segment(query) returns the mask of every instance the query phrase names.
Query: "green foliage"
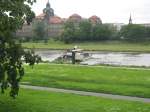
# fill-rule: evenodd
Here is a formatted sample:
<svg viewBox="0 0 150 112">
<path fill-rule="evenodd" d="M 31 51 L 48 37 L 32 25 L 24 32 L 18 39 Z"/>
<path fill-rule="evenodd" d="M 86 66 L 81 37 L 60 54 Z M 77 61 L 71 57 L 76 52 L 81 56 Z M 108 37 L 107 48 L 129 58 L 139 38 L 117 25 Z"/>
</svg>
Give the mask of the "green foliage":
<svg viewBox="0 0 150 112">
<path fill-rule="evenodd" d="M 18 94 L 19 88 L 19 83 L 22 78 L 24 74 L 24 70 L 23 65 L 22 67 L 23 62 L 22 58 L 24 57 L 25 61 L 31 65 L 32 65 L 36 62 L 39 62 L 40 57 L 34 54 L 34 52 L 30 52 L 24 51 L 22 47 L 21 48 L 21 44 L 16 42 L 14 32 L 18 29 L 23 25 L 24 21 L 25 21 L 29 24 L 34 16 L 34 14 L 31 10 L 30 6 L 28 4 L 32 5 L 35 1 L 36 0 L 1 0 L 0 3 L 0 82 L 2 93 L 4 93 L 4 90 L 7 89 L 8 85 L 11 87 L 10 96 L 14 97 Z"/>
<path fill-rule="evenodd" d="M 79 29 L 78 40 L 82 41 L 86 40 L 90 40 L 91 38 L 92 24 L 88 21 L 82 21 L 79 25 Z"/>
<path fill-rule="evenodd" d="M 134 42 L 138 41 L 142 41 L 149 40 L 150 38 L 150 32 L 149 34 L 150 29 L 149 31 L 150 28 L 148 27 L 143 26 L 135 24 L 130 24 L 125 26 L 121 29 L 120 34 L 120 36 L 124 38 L 123 39 L 130 41 L 136 41 Z"/>
<path fill-rule="evenodd" d="M 62 36 L 61 40 L 67 43 L 78 41 L 93 41 L 114 40 L 120 40 L 120 38 L 131 42 L 135 42 L 140 41 L 138 42 L 150 40 L 150 27 L 146 27 L 142 25 L 134 24 L 130 24 L 122 27 L 121 31 L 119 32 L 113 25 L 109 24 L 98 24 L 94 25 L 87 20 L 85 20 L 76 25 L 77 23 L 70 22 L 66 22 Z"/>
<path fill-rule="evenodd" d="M 64 32 L 62 33 L 61 40 L 65 42 L 66 43 L 74 42 L 72 41 L 75 40 L 76 35 L 75 34 L 75 30 L 76 32 L 75 27 L 75 26 L 73 22 L 66 22 L 64 25 Z"/>
<path fill-rule="evenodd" d="M 61 40 L 65 42 L 66 43 L 68 43 L 76 41 L 87 41 L 91 40 L 94 41 L 101 40 L 99 41 L 104 40 L 109 40 L 113 38 L 113 36 L 117 36 L 115 35 L 116 31 L 115 28 L 112 26 L 104 24 L 99 24 L 93 25 L 90 21 L 86 20 L 83 21 L 78 24 L 80 25 L 76 25 L 77 23 L 70 22 L 66 22 L 64 29 L 64 32 L 63 32 Z"/>
<path fill-rule="evenodd" d="M 92 40 L 110 40 L 113 35 L 113 27 L 108 26 L 110 25 L 102 24 L 104 25 L 100 24 L 98 24 L 93 27 L 92 36 Z"/>
<path fill-rule="evenodd" d="M 35 37 L 34 40 L 47 40 L 47 34 L 46 36 L 47 32 L 47 28 L 46 23 L 45 21 L 38 21 L 34 23 L 33 29 Z"/>
</svg>

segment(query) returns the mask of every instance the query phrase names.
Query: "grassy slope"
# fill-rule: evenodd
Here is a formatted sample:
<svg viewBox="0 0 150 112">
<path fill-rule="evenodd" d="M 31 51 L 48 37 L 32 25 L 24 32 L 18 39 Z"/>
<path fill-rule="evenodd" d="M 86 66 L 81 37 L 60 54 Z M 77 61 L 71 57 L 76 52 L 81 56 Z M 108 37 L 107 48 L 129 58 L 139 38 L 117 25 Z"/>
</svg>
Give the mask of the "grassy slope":
<svg viewBox="0 0 150 112">
<path fill-rule="evenodd" d="M 21 90 L 20 92 L 20 96 L 16 99 L 14 100 L 9 97 L 9 95 L 3 94 L 5 95 L 0 95 L 0 112 L 149 112 L 150 108 L 150 104 L 146 104 L 137 102 L 133 102 L 116 100 L 116 101 L 113 100 L 100 98 L 85 96 L 74 95 L 70 94 L 54 93 L 40 91 L 26 90 Z"/>
<path fill-rule="evenodd" d="M 50 41 L 50 42 L 46 44 L 42 43 L 23 43 L 23 46 L 26 48 L 31 48 L 35 47 L 33 48 L 49 49 L 70 49 L 74 47 L 76 45 L 77 45 L 81 48 L 85 50 L 93 50 L 110 51 L 124 51 L 131 52 L 129 51 L 136 52 L 150 52 L 150 44 L 148 43 L 134 43 L 120 42 L 116 41 L 110 42 L 93 42 L 77 43 L 69 44 L 65 44 L 61 42 Z"/>
<path fill-rule="evenodd" d="M 103 67 L 91 67 L 83 66 L 63 65 L 56 65 L 45 64 L 41 65 L 37 65 L 32 69 L 26 66 L 26 74 L 23 81 L 26 82 L 30 82 L 30 84 L 34 85 L 43 86 L 54 87 L 71 89 L 89 91 L 101 92 L 108 93 L 126 95 L 144 97 L 149 97 L 150 99 L 150 70 L 135 70 L 119 68 Z"/>
</svg>

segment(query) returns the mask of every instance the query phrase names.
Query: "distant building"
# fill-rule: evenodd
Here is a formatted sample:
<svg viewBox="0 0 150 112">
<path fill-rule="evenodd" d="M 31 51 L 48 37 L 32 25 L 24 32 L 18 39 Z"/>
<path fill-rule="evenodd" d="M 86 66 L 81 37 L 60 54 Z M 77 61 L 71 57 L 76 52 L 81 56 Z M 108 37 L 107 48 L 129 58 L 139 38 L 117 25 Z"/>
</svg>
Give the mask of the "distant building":
<svg viewBox="0 0 150 112">
<path fill-rule="evenodd" d="M 126 25 L 127 24 L 121 23 L 104 23 L 110 26 L 111 27 L 115 28 L 117 30 L 115 31 L 120 31 L 122 27 Z"/>
<path fill-rule="evenodd" d="M 150 23 L 146 23 L 142 24 L 138 24 L 146 27 L 150 27 Z"/>
<path fill-rule="evenodd" d="M 47 33 L 48 37 L 52 38 L 55 37 L 60 36 L 63 31 L 63 27 L 65 22 L 68 21 L 70 21 L 74 23 L 76 27 L 77 26 L 78 26 L 81 21 L 85 20 L 85 19 L 90 21 L 93 25 L 96 24 L 102 24 L 102 21 L 98 16 L 94 15 L 89 18 L 83 18 L 78 14 L 73 14 L 67 18 L 62 18 L 58 16 L 56 16 L 53 9 L 52 9 L 50 4 L 49 1 L 48 1 L 46 5 L 46 8 L 43 9 L 43 13 L 42 13 L 35 17 L 35 18 L 31 24 L 29 26 L 25 23 L 22 28 L 23 29 L 18 30 L 16 33 L 17 36 L 20 37 L 29 38 L 34 37 L 33 27 L 35 23 L 41 21 L 45 21 L 47 24 L 48 31 Z"/>
<path fill-rule="evenodd" d="M 123 23 L 113 23 L 114 27 L 116 27 L 116 30 L 119 31 L 120 31 L 123 26 L 125 26 L 125 24 Z"/>
<path fill-rule="evenodd" d="M 29 26 L 27 23 L 24 23 L 23 27 L 21 28 L 23 29 L 21 29 L 16 32 L 16 36 L 23 38 L 30 39 L 32 36 L 33 38 L 34 33 L 33 35 L 32 22 Z"/>
</svg>

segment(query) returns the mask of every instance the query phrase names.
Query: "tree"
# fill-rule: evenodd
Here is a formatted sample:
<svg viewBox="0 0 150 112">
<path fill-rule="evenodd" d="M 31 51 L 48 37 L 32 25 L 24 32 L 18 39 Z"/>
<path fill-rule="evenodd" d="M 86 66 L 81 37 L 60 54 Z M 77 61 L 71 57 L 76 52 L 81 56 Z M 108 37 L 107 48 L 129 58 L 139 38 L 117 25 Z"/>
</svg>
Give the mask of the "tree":
<svg viewBox="0 0 150 112">
<path fill-rule="evenodd" d="M 117 31 L 114 26 L 106 24 L 99 24 L 93 25 L 90 21 L 86 20 L 79 22 L 79 25 L 75 25 L 75 23 L 71 22 L 66 22 L 64 26 L 64 32 L 63 32 L 61 37 L 63 37 L 60 39 L 66 43 L 68 43 L 76 41 L 90 41 L 88 40 L 92 41 L 99 40 L 99 41 L 104 40 L 110 40 L 116 38 L 117 34 Z"/>
<path fill-rule="evenodd" d="M 34 35 L 35 35 L 34 40 L 45 40 L 46 42 L 47 38 L 47 34 L 46 36 L 47 32 L 46 26 L 47 27 L 45 22 L 43 21 L 38 21 L 34 23 L 33 29 Z"/>
<path fill-rule="evenodd" d="M 86 40 L 90 40 L 91 38 L 92 24 L 88 21 L 82 21 L 81 23 L 80 21 L 79 28 L 79 35 L 78 36 L 79 40 L 83 40 L 82 41 Z"/>
<path fill-rule="evenodd" d="M 25 21 L 29 24 L 34 16 L 34 14 L 31 10 L 30 5 L 31 5 L 36 1 L 34 0 L 1 0 L 0 3 L 0 82 L 2 93 L 6 90 L 9 84 L 11 88 L 10 92 L 10 96 L 14 97 L 14 99 L 17 94 L 18 96 L 19 87 L 19 83 L 22 78 L 24 74 L 23 62 L 22 58 L 24 58 L 25 62 L 32 66 L 33 66 L 36 61 L 37 63 L 40 61 L 40 57 L 36 55 L 35 55 L 33 51 L 26 51 L 22 48 L 20 43 L 19 42 L 15 40 L 15 32 L 22 26 Z"/>
<path fill-rule="evenodd" d="M 98 24 L 94 26 L 93 25 L 92 36 L 92 40 L 107 40 L 111 39 L 111 38 L 113 34 L 113 28 L 109 27 L 109 25 L 103 24 Z"/>
<path fill-rule="evenodd" d="M 132 41 L 144 41 L 147 37 L 147 32 L 146 34 L 147 31 L 145 26 L 143 26 L 135 24 L 130 24 L 128 25 L 127 25 L 123 27 L 122 28 L 120 32 L 120 36 L 124 38 L 125 40 Z"/>
<path fill-rule="evenodd" d="M 64 25 L 64 30 L 61 36 L 61 40 L 65 42 L 65 43 L 69 43 L 74 41 L 76 36 L 76 30 L 75 26 L 73 22 L 67 21 Z"/>
</svg>

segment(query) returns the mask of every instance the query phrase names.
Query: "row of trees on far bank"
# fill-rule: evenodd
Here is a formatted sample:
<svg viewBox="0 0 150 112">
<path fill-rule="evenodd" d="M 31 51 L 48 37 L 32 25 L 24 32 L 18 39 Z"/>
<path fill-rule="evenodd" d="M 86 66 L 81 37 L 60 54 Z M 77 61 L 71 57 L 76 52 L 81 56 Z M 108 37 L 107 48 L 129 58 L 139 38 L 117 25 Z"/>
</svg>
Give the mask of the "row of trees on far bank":
<svg viewBox="0 0 150 112">
<path fill-rule="evenodd" d="M 88 21 L 82 21 L 79 25 L 75 24 L 72 22 L 66 22 L 64 26 L 64 31 L 59 39 L 62 41 L 65 41 L 63 42 L 68 43 L 76 41 L 94 41 L 109 40 L 113 39 L 116 35 L 116 28 L 107 24 L 99 24 L 93 25 Z"/>
<path fill-rule="evenodd" d="M 55 38 L 55 40 L 59 40 L 64 42 L 67 43 L 77 42 L 90 41 L 98 41 L 115 40 L 122 40 L 132 42 L 142 41 L 146 41 L 150 40 L 150 27 L 146 27 L 143 25 L 133 24 L 129 24 L 122 27 L 120 31 L 119 31 L 116 29 L 118 28 L 111 24 L 97 24 L 93 25 L 90 21 L 86 20 L 79 23 L 79 24 L 71 22 L 69 22 L 69 21 L 64 24 L 64 27 L 63 32 L 61 36 L 57 38 Z M 47 34 L 47 25 L 44 23 L 46 22 L 36 22 L 33 29 L 34 35 L 35 36 L 31 39 L 35 40 L 33 41 L 44 40 L 46 43 L 48 39 Z"/>
<path fill-rule="evenodd" d="M 122 39 L 133 42 L 142 41 L 146 41 L 150 40 L 150 27 L 146 27 L 142 25 L 134 24 L 128 24 L 130 25 L 123 26 L 119 33 L 119 37 L 121 37 L 121 39 Z"/>
<path fill-rule="evenodd" d="M 146 27 L 142 25 L 135 24 L 131 24 L 123 26 L 120 31 L 117 31 L 117 28 L 115 26 L 108 24 L 99 24 L 93 25 L 88 21 L 83 21 L 77 26 L 72 22 L 66 22 L 64 26 L 64 31 L 59 39 L 60 40 L 66 42 L 64 43 L 69 43 L 77 41 L 97 41 L 114 40 L 123 40 L 131 42 L 144 41 L 150 40 L 150 27 Z"/>
</svg>

